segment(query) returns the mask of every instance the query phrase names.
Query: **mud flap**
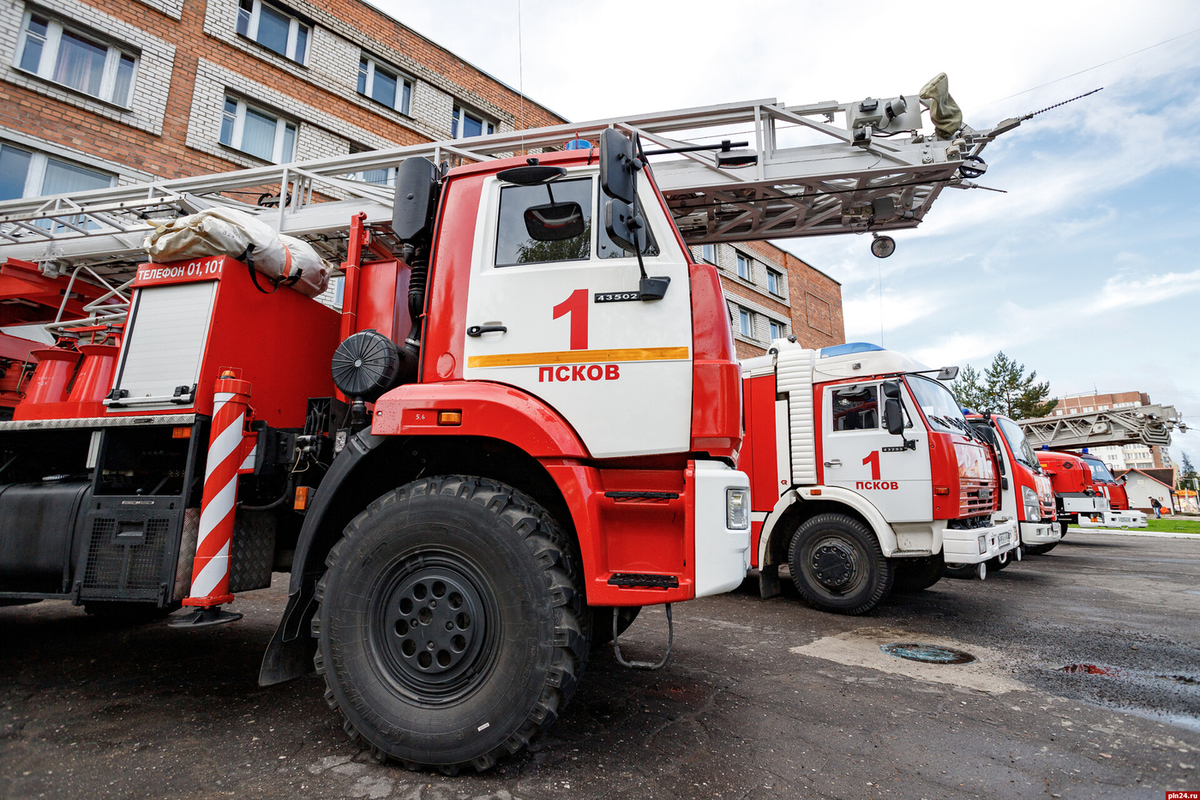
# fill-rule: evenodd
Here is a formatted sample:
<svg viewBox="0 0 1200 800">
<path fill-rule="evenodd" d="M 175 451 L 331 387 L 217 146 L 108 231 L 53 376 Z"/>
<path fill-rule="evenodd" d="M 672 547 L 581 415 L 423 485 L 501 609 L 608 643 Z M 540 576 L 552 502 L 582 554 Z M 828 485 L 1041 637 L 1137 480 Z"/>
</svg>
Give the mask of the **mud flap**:
<svg viewBox="0 0 1200 800">
<path fill-rule="evenodd" d="M 298 591 L 290 595 L 288 603 L 278 627 L 264 655 L 259 677 L 259 686 L 268 686 L 314 673 L 313 658 L 318 641 L 310 634 L 310 623 L 316 608 L 314 600 L 317 575 L 305 575 Z"/>
</svg>

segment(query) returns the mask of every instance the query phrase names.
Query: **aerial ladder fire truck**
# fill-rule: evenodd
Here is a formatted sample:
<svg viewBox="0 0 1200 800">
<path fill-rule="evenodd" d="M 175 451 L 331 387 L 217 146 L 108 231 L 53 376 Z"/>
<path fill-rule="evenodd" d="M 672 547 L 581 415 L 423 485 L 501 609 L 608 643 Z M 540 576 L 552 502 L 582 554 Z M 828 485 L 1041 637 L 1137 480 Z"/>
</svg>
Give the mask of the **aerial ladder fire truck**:
<svg viewBox="0 0 1200 800">
<path fill-rule="evenodd" d="M 692 258 L 687 245 L 851 232 L 877 234 L 917 226 L 945 187 L 968 188 L 984 167 L 979 151 L 1017 120 L 981 132 L 962 125 L 930 98 L 938 131 L 922 131 L 922 99 L 915 96 L 792 107 L 766 100 L 574 124 L 0 204 L 0 277 L 28 277 L 37 287 L 0 296 L 4 322 L 45 322 L 57 341 L 32 350 L 36 363 L 10 421 L 0 424 L 0 603 L 66 599 L 104 613 L 187 608 L 181 627 L 228 622 L 235 594 L 269 585 L 272 571 L 291 571 L 288 603 L 263 661 L 259 682 L 270 685 L 315 670 L 325 677 L 328 702 L 378 758 L 445 770 L 482 769 L 521 749 L 554 721 L 574 693 L 593 641 L 615 640 L 636 609 L 686 600 L 737 587 L 749 567 L 750 509 L 747 477 L 735 468 L 741 443 L 741 375 L 717 272 Z M 147 264 L 145 239 L 157 226 L 207 209 L 235 209 L 309 244 L 345 274 L 339 312 L 287 285 L 259 274 L 250 251 Z M 394 170 L 394 188 L 365 182 L 365 172 Z M 822 141 L 783 146 L 780 139 L 799 131 Z M 258 207 L 236 199 L 264 191 Z"/>
</svg>

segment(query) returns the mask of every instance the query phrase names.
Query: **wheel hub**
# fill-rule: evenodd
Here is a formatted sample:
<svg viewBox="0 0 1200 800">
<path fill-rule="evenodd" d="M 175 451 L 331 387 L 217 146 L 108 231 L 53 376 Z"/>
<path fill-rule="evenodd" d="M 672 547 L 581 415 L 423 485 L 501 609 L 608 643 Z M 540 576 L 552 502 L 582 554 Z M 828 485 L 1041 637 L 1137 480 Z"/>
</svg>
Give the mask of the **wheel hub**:
<svg viewBox="0 0 1200 800">
<path fill-rule="evenodd" d="M 858 561 L 854 548 L 847 543 L 836 539 L 828 539 L 818 543 L 812 552 L 811 566 L 814 577 L 823 586 L 832 590 L 839 590 L 852 583 L 858 570 Z"/>
<path fill-rule="evenodd" d="M 423 566 L 410 564 L 388 588 L 374 627 L 376 641 L 394 678 L 426 700 L 445 699 L 467 690 L 477 682 L 495 636 L 489 625 L 484 599 L 475 581 L 456 565 L 425 562 Z"/>
</svg>

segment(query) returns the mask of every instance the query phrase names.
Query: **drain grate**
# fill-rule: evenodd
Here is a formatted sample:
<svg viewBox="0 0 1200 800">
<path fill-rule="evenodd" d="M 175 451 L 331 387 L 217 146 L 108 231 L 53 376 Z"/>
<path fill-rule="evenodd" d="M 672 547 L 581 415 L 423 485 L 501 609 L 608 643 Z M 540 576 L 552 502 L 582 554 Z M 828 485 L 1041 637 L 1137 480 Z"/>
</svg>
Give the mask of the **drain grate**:
<svg viewBox="0 0 1200 800">
<path fill-rule="evenodd" d="M 881 646 L 881 651 L 895 657 L 913 661 L 937 664 L 960 665 L 973 663 L 977 661 L 976 657 L 964 651 L 931 644 L 913 643 L 894 643 Z"/>
</svg>

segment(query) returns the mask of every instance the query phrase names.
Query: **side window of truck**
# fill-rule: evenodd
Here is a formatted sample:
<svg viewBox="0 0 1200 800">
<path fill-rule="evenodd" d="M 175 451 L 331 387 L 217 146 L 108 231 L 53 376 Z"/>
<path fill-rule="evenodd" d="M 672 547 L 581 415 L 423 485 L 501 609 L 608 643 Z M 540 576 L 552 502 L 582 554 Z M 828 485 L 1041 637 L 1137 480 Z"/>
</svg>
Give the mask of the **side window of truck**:
<svg viewBox="0 0 1200 800">
<path fill-rule="evenodd" d="M 832 431 L 839 432 L 861 430 L 874 430 L 879 428 L 879 419 L 878 386 L 856 386 L 858 385 L 835 389 L 832 394 Z"/>
<path fill-rule="evenodd" d="M 579 178 L 532 186 L 504 186 L 500 193 L 495 266 L 499 267 L 589 259 L 592 234 L 593 182 L 592 178 Z"/>
</svg>

